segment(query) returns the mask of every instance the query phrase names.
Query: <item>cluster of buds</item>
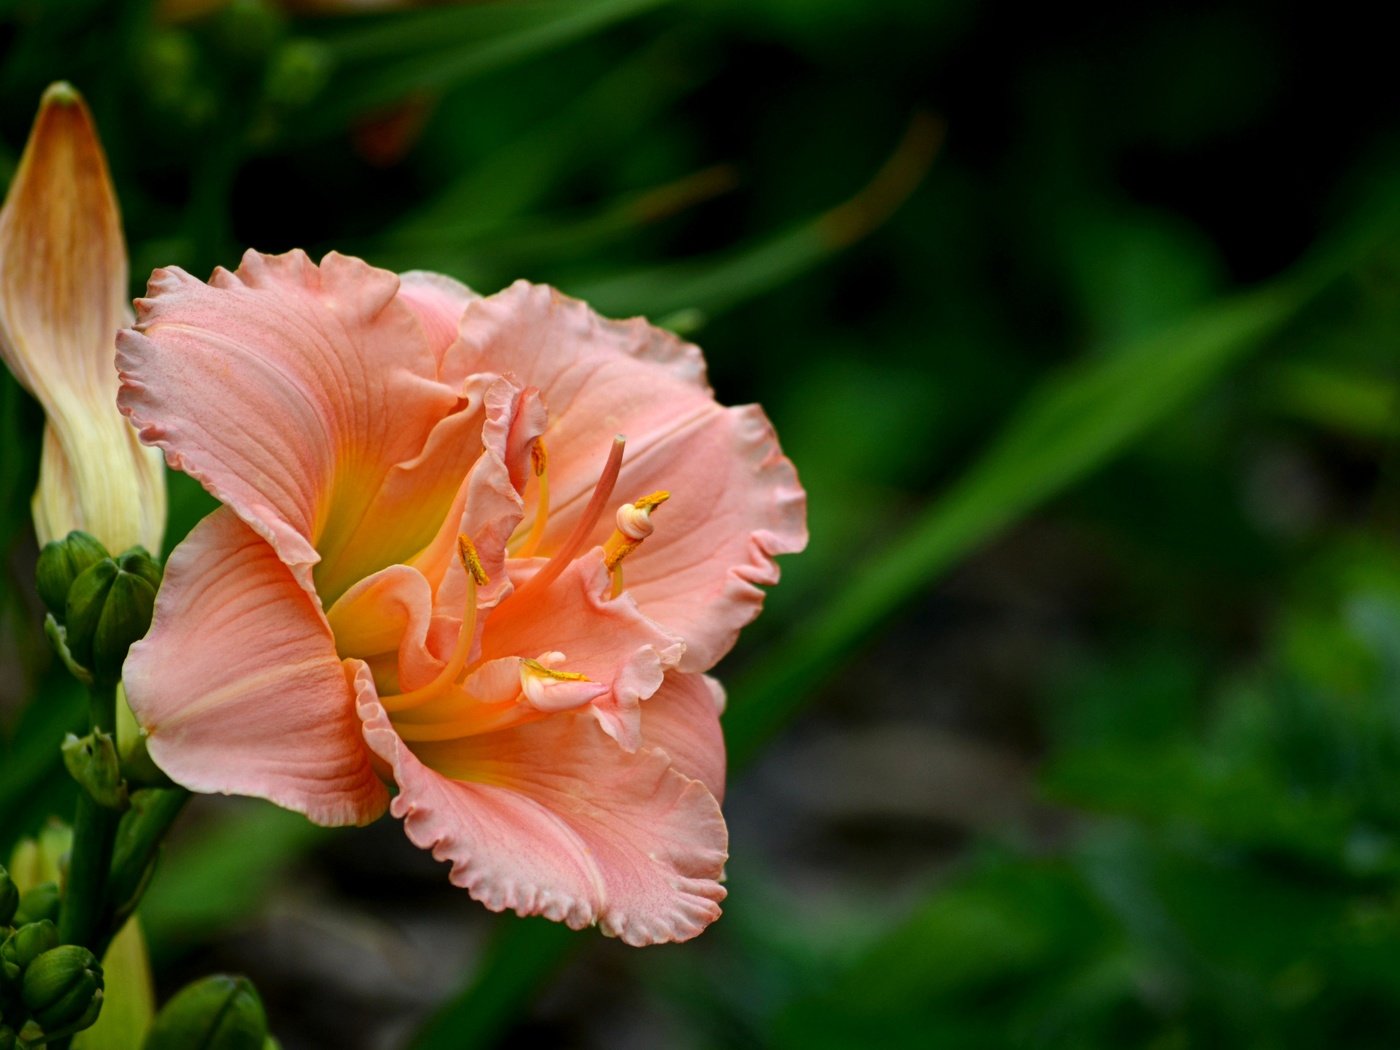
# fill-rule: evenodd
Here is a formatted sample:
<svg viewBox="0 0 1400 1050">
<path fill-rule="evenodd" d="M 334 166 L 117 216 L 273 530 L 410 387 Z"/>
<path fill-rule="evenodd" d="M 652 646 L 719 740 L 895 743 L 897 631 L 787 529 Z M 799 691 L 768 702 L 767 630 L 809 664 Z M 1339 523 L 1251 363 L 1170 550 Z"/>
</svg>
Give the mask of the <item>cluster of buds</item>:
<svg viewBox="0 0 1400 1050">
<path fill-rule="evenodd" d="M 79 680 L 100 685 L 116 685 L 129 647 L 148 631 L 162 572 L 159 563 L 143 548 L 135 545 L 114 558 L 93 536 L 75 530 L 62 539 L 49 542 L 42 549 L 36 569 L 39 594 L 49 610 L 48 630 L 57 650 Z"/>
<path fill-rule="evenodd" d="M 56 912 L 56 896 L 37 892 L 53 885 L 48 882 L 21 895 L 9 872 L 0 865 L 0 1050 L 57 1041 L 93 1025 L 102 1007 L 104 982 L 102 968 L 93 954 L 84 947 L 60 944 L 52 912 Z M 36 916 L 41 909 L 51 914 Z"/>
</svg>

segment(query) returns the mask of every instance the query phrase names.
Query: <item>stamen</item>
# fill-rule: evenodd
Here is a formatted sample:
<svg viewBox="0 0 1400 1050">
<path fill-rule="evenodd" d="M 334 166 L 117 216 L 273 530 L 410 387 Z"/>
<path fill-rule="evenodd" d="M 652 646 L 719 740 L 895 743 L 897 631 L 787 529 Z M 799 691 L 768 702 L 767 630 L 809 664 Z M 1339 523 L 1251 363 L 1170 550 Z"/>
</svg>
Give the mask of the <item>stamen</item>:
<svg viewBox="0 0 1400 1050">
<path fill-rule="evenodd" d="M 536 660 L 522 657 L 521 662 L 523 666 L 531 671 L 555 680 L 572 681 L 591 681 L 585 674 L 558 670 L 548 667 Z"/>
<path fill-rule="evenodd" d="M 538 437 L 531 446 L 531 462 L 534 474 L 537 480 L 537 503 L 534 520 L 526 537 L 514 556 L 524 558 L 533 557 L 537 551 L 547 525 L 549 513 L 548 457 L 543 441 Z"/>
<path fill-rule="evenodd" d="M 541 590 L 555 580 L 582 550 L 610 497 L 620 471 L 626 439 L 620 435 L 614 438 L 605 466 L 590 499 L 573 531 L 557 553 L 525 584 L 515 592 L 514 597 Z"/>
<path fill-rule="evenodd" d="M 458 536 L 458 550 L 459 558 L 464 568 L 477 586 L 486 586 L 489 582 L 489 578 L 481 562 L 475 547 L 467 536 L 463 534 Z"/>
<path fill-rule="evenodd" d="M 489 582 L 474 546 L 466 535 L 458 535 L 458 555 L 465 571 L 466 593 L 462 625 L 453 650 L 447 662 L 434 679 L 425 685 L 413 690 L 379 698 L 387 712 L 400 712 L 417 707 L 441 696 L 453 686 L 457 677 L 465 667 L 474 641 L 477 613 L 477 588 Z"/>
<path fill-rule="evenodd" d="M 670 492 L 661 490 L 642 497 L 633 503 L 623 504 L 617 512 L 616 519 L 617 528 L 604 546 L 604 563 L 612 577 L 612 598 L 618 597 L 624 588 L 621 562 L 641 544 L 655 529 L 650 513 L 670 498 Z"/>
</svg>

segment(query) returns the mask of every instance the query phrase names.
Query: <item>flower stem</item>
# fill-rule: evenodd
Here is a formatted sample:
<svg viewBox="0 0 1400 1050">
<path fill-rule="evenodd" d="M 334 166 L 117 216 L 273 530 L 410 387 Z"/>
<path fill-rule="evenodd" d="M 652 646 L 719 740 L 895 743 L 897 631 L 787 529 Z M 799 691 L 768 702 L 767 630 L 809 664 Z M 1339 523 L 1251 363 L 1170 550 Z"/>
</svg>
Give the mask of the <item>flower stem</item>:
<svg viewBox="0 0 1400 1050">
<path fill-rule="evenodd" d="M 116 811 L 99 805 L 84 788 L 80 787 L 73 828 L 74 834 L 67 881 L 60 919 L 60 935 L 63 942 L 95 949 L 102 938 L 101 922 L 105 905 L 105 891 L 119 817 Z M 90 689 L 90 708 L 93 730 L 115 734 L 115 686 L 94 684 Z"/>
<path fill-rule="evenodd" d="M 191 796 L 183 787 L 145 789 L 132 794 L 130 809 L 121 819 L 113 852 L 107 891 L 108 911 L 99 945 L 104 952 L 111 939 L 135 910 L 145 890 L 157 853 L 165 835 Z"/>
</svg>

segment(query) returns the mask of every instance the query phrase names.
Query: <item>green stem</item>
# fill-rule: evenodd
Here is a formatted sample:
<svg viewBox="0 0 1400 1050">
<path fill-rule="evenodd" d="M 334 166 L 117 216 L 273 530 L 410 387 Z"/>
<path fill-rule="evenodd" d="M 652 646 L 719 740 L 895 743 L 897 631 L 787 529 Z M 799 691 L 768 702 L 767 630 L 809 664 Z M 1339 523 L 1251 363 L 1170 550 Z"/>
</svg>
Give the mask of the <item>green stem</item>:
<svg viewBox="0 0 1400 1050">
<path fill-rule="evenodd" d="M 131 807 L 121 820 L 112 857 L 107 897 L 109 910 L 100 944 L 99 956 L 105 951 L 111 939 L 135 910 L 143 894 L 159 849 L 164 837 L 190 797 L 188 790 L 176 787 L 145 789 L 132 794 Z"/>
<path fill-rule="evenodd" d="M 80 786 L 73 828 L 74 834 L 67 881 L 60 919 L 60 935 L 64 943 L 77 944 L 94 950 L 102 939 L 101 922 L 105 905 L 105 891 L 119 817 L 116 811 L 100 805 Z M 93 685 L 90 691 L 90 712 L 94 729 L 115 735 L 115 685 Z"/>
</svg>

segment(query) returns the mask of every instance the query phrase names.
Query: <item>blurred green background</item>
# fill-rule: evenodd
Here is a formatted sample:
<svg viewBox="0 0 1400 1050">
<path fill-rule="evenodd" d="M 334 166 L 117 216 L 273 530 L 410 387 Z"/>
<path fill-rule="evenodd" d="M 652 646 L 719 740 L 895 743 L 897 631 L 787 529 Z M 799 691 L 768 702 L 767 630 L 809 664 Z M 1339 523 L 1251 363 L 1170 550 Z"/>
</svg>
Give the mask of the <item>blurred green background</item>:
<svg viewBox="0 0 1400 1050">
<path fill-rule="evenodd" d="M 331 834 L 259 803 L 198 798 L 179 826 L 144 911 L 162 990 L 215 968 L 253 976 L 287 1050 L 487 1047 L 1392 1047 L 1400 1043 L 1400 405 L 1400 142 L 1392 41 L 1357 5 L 1028 3 L 960 0 L 531 0 L 346 13 L 367 3 L 0 1 L 0 183 L 9 178 L 45 84 L 69 78 L 93 106 L 124 208 L 135 294 L 154 265 L 232 266 L 244 248 L 351 251 L 385 267 L 439 269 L 490 293 L 519 275 L 550 282 L 614 315 L 645 314 L 701 343 L 721 401 L 764 403 L 809 491 L 813 540 L 727 663 L 732 851 L 726 916 L 695 943 L 642 950 L 476 907 L 392 822 Z M 38 411 L 5 375 L 0 423 L 0 852 L 72 805 L 54 746 L 78 711 L 42 640 L 27 506 L 37 464 Z M 172 476 L 172 544 L 211 504 L 187 479 Z"/>
</svg>

